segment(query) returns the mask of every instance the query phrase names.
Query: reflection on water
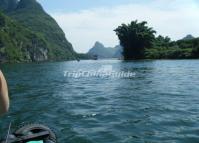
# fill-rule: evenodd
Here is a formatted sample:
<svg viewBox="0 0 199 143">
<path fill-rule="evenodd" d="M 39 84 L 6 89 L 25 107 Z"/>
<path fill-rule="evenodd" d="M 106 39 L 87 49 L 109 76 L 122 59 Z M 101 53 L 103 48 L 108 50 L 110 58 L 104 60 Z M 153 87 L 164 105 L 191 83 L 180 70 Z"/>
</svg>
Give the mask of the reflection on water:
<svg viewBox="0 0 199 143">
<path fill-rule="evenodd" d="M 1 68 L 5 72 L 9 85 L 12 105 L 9 114 L 0 120 L 1 129 L 0 130 L 2 135 L 6 133 L 7 128 L 10 121 L 13 123 L 13 128 L 16 128 L 20 123 L 27 122 L 39 122 L 44 123 L 54 129 L 60 142 L 69 143 L 86 143 L 123 143 L 160 142 L 169 143 L 174 142 L 185 143 L 189 142 L 193 143 L 197 143 L 199 139 L 199 100 L 198 96 L 199 86 L 199 75 L 198 60 L 181 60 L 145 61 L 123 62 L 115 60 L 91 61 L 71 62 L 32 64 L 25 64 L 5 65 Z M 96 70 L 105 65 L 111 65 L 114 71 L 128 71 L 135 72 L 136 76 L 132 78 L 102 78 L 98 77 L 82 78 L 70 78 L 64 77 L 64 71 L 76 71 L 80 69 L 85 70 Z"/>
</svg>

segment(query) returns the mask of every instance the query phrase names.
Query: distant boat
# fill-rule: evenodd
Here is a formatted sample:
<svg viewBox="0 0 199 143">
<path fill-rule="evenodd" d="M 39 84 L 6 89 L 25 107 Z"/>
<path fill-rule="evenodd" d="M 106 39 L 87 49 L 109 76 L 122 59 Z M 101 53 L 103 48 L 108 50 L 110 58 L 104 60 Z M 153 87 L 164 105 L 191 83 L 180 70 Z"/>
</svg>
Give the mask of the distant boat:
<svg viewBox="0 0 199 143">
<path fill-rule="evenodd" d="M 98 55 L 94 55 L 93 58 L 93 60 L 98 60 Z"/>
</svg>

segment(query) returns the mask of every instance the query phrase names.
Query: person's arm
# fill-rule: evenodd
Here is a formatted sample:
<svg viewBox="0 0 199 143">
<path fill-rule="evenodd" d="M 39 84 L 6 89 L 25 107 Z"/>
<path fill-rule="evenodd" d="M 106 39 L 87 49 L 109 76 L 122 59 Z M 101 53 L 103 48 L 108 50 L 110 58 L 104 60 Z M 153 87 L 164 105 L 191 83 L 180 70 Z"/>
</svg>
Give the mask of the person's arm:
<svg viewBox="0 0 199 143">
<path fill-rule="evenodd" d="M 1 115 L 7 112 L 9 108 L 9 103 L 8 90 L 7 83 L 2 72 L 0 70 L 0 115 Z"/>
</svg>

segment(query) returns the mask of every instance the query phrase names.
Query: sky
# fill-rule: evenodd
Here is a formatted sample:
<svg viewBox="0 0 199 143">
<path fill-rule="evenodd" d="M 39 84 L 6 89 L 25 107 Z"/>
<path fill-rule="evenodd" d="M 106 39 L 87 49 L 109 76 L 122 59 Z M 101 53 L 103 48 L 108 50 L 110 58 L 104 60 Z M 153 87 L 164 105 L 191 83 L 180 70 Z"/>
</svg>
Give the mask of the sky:
<svg viewBox="0 0 199 143">
<path fill-rule="evenodd" d="M 127 24 L 134 20 L 143 21 L 147 21 L 149 27 L 153 27 L 153 29 L 157 31 L 157 35 L 169 36 L 173 40 L 183 39 L 187 34 L 191 34 L 196 37 L 199 37 L 199 0 L 71 0 L 38 0 L 42 5 L 46 12 L 48 12 L 58 23 L 65 33 L 66 37 L 72 44 L 75 50 L 80 53 L 86 53 L 91 48 L 92 48 L 95 42 L 98 41 L 102 43 L 107 47 L 113 47 L 119 44 L 118 38 L 113 30 L 123 23 Z"/>
</svg>

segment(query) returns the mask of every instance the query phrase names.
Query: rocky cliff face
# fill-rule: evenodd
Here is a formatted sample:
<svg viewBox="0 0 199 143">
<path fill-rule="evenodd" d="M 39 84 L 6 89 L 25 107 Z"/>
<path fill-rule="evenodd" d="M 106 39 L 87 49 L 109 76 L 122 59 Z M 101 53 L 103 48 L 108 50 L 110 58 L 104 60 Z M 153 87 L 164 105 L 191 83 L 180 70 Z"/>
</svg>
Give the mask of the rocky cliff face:
<svg viewBox="0 0 199 143">
<path fill-rule="evenodd" d="M 48 59 L 48 49 L 44 43 L 39 43 L 42 41 L 37 41 L 39 40 L 35 37 L 34 39 L 30 39 L 32 40 L 31 47 L 32 48 L 27 49 L 26 56 L 27 54 L 28 60 L 35 62 L 47 61 Z"/>
<path fill-rule="evenodd" d="M 55 20 L 45 12 L 40 4 L 35 0 L 0 0 L 0 9 L 10 18 L 7 18 L 8 23 L 13 23 L 7 25 L 7 27 L 11 26 L 12 27 L 14 23 L 25 33 L 21 33 L 23 39 L 16 38 L 16 41 L 22 48 L 18 47 L 17 49 L 21 49 L 23 54 L 26 53 L 25 59 L 29 61 L 33 61 L 56 60 L 71 60 L 76 58 L 76 54 L 73 49 L 72 44 L 68 42 L 66 38 L 64 33 Z M 16 29 L 10 28 L 15 31 L 13 35 L 9 35 L 10 41 L 14 41 L 11 39 L 15 39 L 13 36 L 18 35 Z M 10 43 L 3 46 L 12 45 L 12 42 L 7 42 Z M 9 27 L 6 32 L 9 33 Z M 22 40 L 28 39 L 26 42 Z M 28 42 L 30 44 L 24 44 Z M 18 53 L 20 52 L 15 52 Z M 15 54 L 10 54 L 13 55 Z"/>
</svg>

